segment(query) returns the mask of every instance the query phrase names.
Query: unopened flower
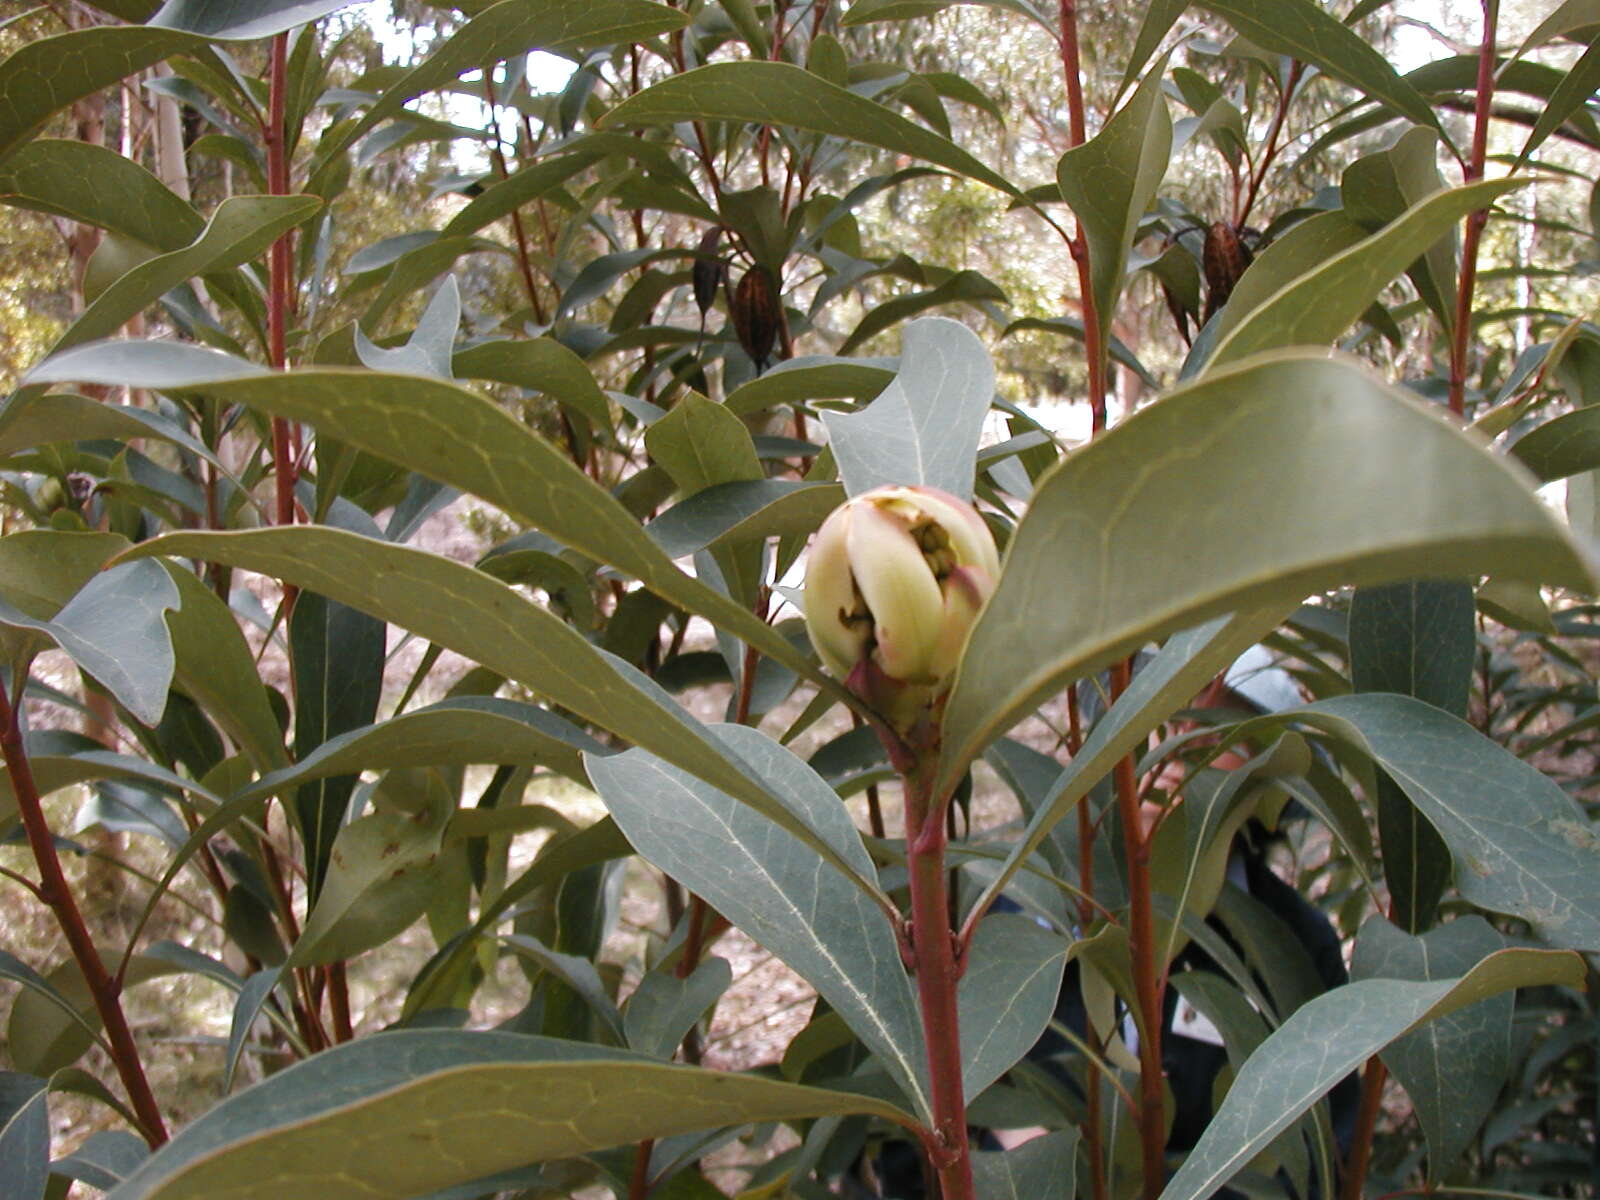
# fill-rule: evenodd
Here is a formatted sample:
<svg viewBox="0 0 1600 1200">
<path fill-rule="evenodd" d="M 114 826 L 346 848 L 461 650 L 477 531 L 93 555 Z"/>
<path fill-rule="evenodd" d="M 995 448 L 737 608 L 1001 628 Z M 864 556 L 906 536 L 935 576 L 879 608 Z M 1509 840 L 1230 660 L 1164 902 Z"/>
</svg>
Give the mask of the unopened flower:
<svg viewBox="0 0 1600 1200">
<path fill-rule="evenodd" d="M 944 695 L 979 610 L 992 592 L 999 573 L 998 554 L 987 526 L 971 505 L 935 488 L 887 485 L 856 496 L 835 510 L 820 528 L 808 559 L 805 602 L 807 628 L 814 646 L 830 670 L 902 728 L 914 720 L 921 710 Z"/>
</svg>

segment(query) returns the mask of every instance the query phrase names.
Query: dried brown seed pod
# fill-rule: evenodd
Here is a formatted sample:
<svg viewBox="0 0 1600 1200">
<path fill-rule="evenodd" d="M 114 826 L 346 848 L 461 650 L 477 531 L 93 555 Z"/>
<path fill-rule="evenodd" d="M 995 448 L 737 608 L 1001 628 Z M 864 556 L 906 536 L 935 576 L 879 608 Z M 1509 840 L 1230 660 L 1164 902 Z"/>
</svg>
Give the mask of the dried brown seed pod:
<svg viewBox="0 0 1600 1200">
<path fill-rule="evenodd" d="M 1239 279 L 1252 262 L 1253 256 L 1248 246 L 1234 227 L 1224 222 L 1213 222 L 1207 230 L 1202 257 L 1202 267 L 1207 286 L 1207 295 L 1203 322 L 1208 321 L 1226 303 Z"/>
<path fill-rule="evenodd" d="M 739 281 L 730 298 L 730 313 L 739 342 L 759 371 L 769 362 L 777 335 L 780 316 L 776 282 L 768 268 L 758 264 L 750 268 Z"/>
<path fill-rule="evenodd" d="M 726 278 L 726 265 L 718 256 L 722 229 L 715 226 L 704 234 L 699 243 L 692 269 L 692 288 L 695 301 L 703 318 L 714 302 L 717 288 Z"/>
</svg>

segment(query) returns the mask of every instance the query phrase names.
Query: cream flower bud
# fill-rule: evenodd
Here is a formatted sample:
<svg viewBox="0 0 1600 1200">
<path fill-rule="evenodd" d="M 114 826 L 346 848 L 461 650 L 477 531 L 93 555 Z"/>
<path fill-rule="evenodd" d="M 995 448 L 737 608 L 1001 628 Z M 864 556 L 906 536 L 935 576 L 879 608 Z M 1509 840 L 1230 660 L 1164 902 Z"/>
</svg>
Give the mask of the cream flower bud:
<svg viewBox="0 0 1600 1200">
<path fill-rule="evenodd" d="M 999 571 L 998 553 L 984 521 L 970 505 L 940 490 L 925 487 L 884 486 L 854 497 L 833 512 L 819 530 L 808 558 L 804 613 L 811 640 L 827 667 L 900 721 L 940 698 L 958 662 L 977 614 L 993 590 Z"/>
</svg>

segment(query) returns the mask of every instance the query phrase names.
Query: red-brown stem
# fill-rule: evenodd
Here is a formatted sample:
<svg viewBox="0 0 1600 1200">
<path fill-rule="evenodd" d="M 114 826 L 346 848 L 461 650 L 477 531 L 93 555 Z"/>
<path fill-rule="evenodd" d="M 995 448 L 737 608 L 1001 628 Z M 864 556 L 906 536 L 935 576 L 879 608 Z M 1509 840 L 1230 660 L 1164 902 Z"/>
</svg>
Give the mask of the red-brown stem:
<svg viewBox="0 0 1600 1200">
<path fill-rule="evenodd" d="M 110 975 L 91 937 L 60 864 L 23 741 L 20 724 L 20 698 L 15 709 L 0 690 L 0 744 L 16 803 L 41 878 L 34 891 L 53 912 L 88 988 L 107 1035 L 113 1061 L 141 1127 L 140 1133 L 152 1148 L 162 1145 L 168 1137 L 162 1115 L 144 1072 L 142 1061 L 120 1004 L 120 984 Z M 15 681 L 19 698 L 23 681 Z"/>
<path fill-rule="evenodd" d="M 1108 1200 L 1108 1183 L 1102 1146 L 1102 1113 L 1100 1081 L 1093 1064 L 1087 1064 L 1085 1072 L 1086 1111 L 1083 1132 L 1090 1164 L 1092 1200 Z M 1079 855 L 1079 932 L 1085 937 L 1095 918 L 1093 849 L 1097 830 L 1089 806 L 1089 799 L 1086 795 L 1078 801 L 1077 812 Z M 1081 721 L 1076 684 L 1067 691 L 1068 732 L 1066 746 L 1070 757 L 1076 757 L 1082 746 Z M 1085 1013 L 1085 1041 L 1097 1053 L 1101 1052 L 1100 1041 L 1091 1016 Z"/>
<path fill-rule="evenodd" d="M 1463 238 L 1460 269 L 1450 352 L 1449 407 L 1454 414 L 1463 415 L 1472 308 L 1479 244 L 1488 215 L 1487 208 L 1468 214 Z M 1470 184 L 1483 178 L 1495 77 L 1497 0 L 1484 0 L 1484 22 L 1478 62 L 1473 137 L 1468 159 L 1464 165 L 1464 182 Z"/>
<path fill-rule="evenodd" d="M 1266 175 L 1277 154 L 1278 142 L 1289 108 L 1291 98 L 1303 72 L 1303 64 L 1296 60 L 1291 66 L 1279 99 L 1279 105 L 1271 124 L 1261 157 L 1250 179 L 1247 192 L 1234 220 L 1235 227 L 1239 227 L 1245 224 L 1253 208 Z"/>
<path fill-rule="evenodd" d="M 959 973 L 950 919 L 945 865 L 946 833 L 943 805 L 934 803 L 928 771 L 917 770 L 905 776 L 908 865 L 911 897 L 911 933 L 919 1000 L 927 1050 L 934 1124 L 928 1149 L 941 1186 L 941 1200 L 975 1200 L 965 1114 L 957 998 Z"/>
<path fill-rule="evenodd" d="M 543 326 L 546 320 L 542 303 L 539 298 L 532 271 L 526 232 L 519 209 L 513 209 L 510 214 L 517 252 L 518 265 L 535 322 Z M 486 102 L 491 128 L 489 143 L 491 156 L 498 178 L 505 181 L 509 174 L 501 140 L 494 86 L 492 65 L 485 65 L 482 69 Z"/>
<path fill-rule="evenodd" d="M 268 116 L 262 132 L 268 159 L 268 192 L 273 195 L 289 195 L 286 116 L 288 33 L 281 33 L 273 38 L 270 51 Z M 271 367 L 281 370 L 286 366 L 286 331 L 292 281 L 292 234 L 286 231 L 274 242 L 269 253 L 268 352 Z M 276 496 L 276 522 L 282 526 L 294 523 L 295 467 L 287 419 L 272 418 L 272 433 Z M 287 606 L 291 592 L 286 585 L 285 594 Z"/>
<path fill-rule="evenodd" d="M 628 1200 L 645 1200 L 650 1190 L 648 1171 L 654 1145 L 654 1139 L 645 1139 L 637 1144 L 634 1163 L 630 1178 Z"/>
<path fill-rule="evenodd" d="M 333 1035 L 336 1042 L 341 1043 L 353 1040 L 354 1034 L 351 1016 L 346 968 L 343 960 L 337 960 L 327 967 L 328 994 L 333 1023 Z"/>
<path fill-rule="evenodd" d="M 1362 1200 L 1374 1137 L 1376 1122 L 1381 1109 L 1382 1096 L 1387 1078 L 1387 1070 L 1381 1059 L 1375 1056 L 1368 1060 L 1363 1076 L 1362 1092 L 1357 1117 L 1356 1130 L 1347 1161 L 1341 1188 L 1341 1200 Z"/>
<path fill-rule="evenodd" d="M 1092 430 L 1097 433 L 1106 427 L 1107 361 L 1103 316 L 1098 310 L 1094 297 L 1088 243 L 1080 224 L 1068 244 L 1077 270 L 1088 372 L 1088 386 L 1092 417 Z M 1069 145 L 1074 148 L 1086 141 L 1086 121 L 1076 20 L 1076 0 L 1061 0 L 1059 11 L 1059 43 L 1069 111 Z"/>
<path fill-rule="evenodd" d="M 1114 780 L 1123 833 L 1130 899 L 1128 935 L 1132 973 L 1139 1013 L 1140 1106 L 1137 1116 L 1142 1150 L 1143 1194 L 1146 1200 L 1155 1200 L 1165 1184 L 1165 1132 L 1161 1041 L 1163 1010 L 1161 966 L 1156 957 L 1151 879 L 1149 870 L 1151 841 L 1143 827 L 1133 756 L 1126 756 L 1117 764 Z M 1113 666 L 1111 688 L 1113 702 L 1127 687 L 1130 679 L 1129 664 L 1125 660 Z"/>
</svg>

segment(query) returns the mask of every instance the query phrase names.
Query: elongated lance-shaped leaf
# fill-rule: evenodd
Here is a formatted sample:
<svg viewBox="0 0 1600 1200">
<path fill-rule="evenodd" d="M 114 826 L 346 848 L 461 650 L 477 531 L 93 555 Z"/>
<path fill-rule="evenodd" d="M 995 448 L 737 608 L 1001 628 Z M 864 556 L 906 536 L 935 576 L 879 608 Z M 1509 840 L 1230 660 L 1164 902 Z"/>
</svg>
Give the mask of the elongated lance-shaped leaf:
<svg viewBox="0 0 1600 1200">
<path fill-rule="evenodd" d="M 790 480 L 767 479 L 721 484 L 698 492 L 665 511 L 645 528 L 669 556 L 680 559 L 707 547 L 756 537 L 805 535 L 815 530 L 846 497 L 843 488 L 837 483 L 812 483 Z"/>
<path fill-rule="evenodd" d="M 1600 405 L 1591 404 L 1542 423 L 1512 444 L 1509 453 L 1520 461 L 1542 481 L 1547 482 L 1600 468 Z"/>
<path fill-rule="evenodd" d="M 1487 910 L 1520 916 L 1553 946 L 1600 952 L 1600 845 L 1584 812 L 1555 782 L 1458 718 L 1410 697 L 1384 694 L 1360 694 L 1333 698 L 1284 715 L 1329 729 L 1366 752 L 1401 788 L 1449 845 L 1456 863 L 1455 886 L 1467 899 Z"/>
<path fill-rule="evenodd" d="M 1415 123 L 1438 130 L 1448 142 L 1433 106 L 1413 85 L 1406 81 L 1368 41 L 1313 0 L 1194 0 L 1195 5 L 1224 18 L 1244 37 L 1261 48 L 1313 64 L 1332 77 L 1347 83 L 1368 97 L 1410 118 Z"/>
<path fill-rule="evenodd" d="M 968 962 L 958 988 L 963 1093 L 971 1101 L 1022 1058 L 1045 1031 L 1056 1007 L 1070 943 L 1026 916 L 1018 913 L 994 913 L 977 925 L 968 953 Z"/>
<path fill-rule="evenodd" d="M 143 243 L 159 251 L 176 251 L 198 237 L 206 222 L 200 214 L 141 165 L 102 145 L 65 139 L 36 139 L 17 149 L 0 168 L 0 199 L 10 205 L 40 211 L 93 225 Z"/>
<path fill-rule="evenodd" d="M 1514 996 L 1503 994 L 1431 1022 L 1391 1044 L 1381 1055 L 1414 1105 L 1429 1144 L 1429 1178 L 1440 1181 L 1453 1168 L 1492 1109 L 1510 1073 Z M 1350 969 L 1353 979 L 1386 978 L 1428 980 L 1460 976 L 1491 952 L 1505 948 L 1506 938 L 1478 915 L 1467 915 L 1442 924 L 1421 937 L 1412 937 L 1381 917 L 1370 917 L 1357 936 Z"/>
<path fill-rule="evenodd" d="M 976 623 L 946 709 L 941 787 L 952 786 L 972 757 L 1051 692 L 1147 642 L 1223 611 L 1293 606 L 1313 590 L 1424 575 L 1449 578 L 1492 572 L 1592 588 L 1593 565 L 1516 469 L 1352 360 L 1280 351 L 1221 370 L 1182 387 L 1067 458 L 1042 479 L 1008 549 L 998 588 Z"/>
<path fill-rule="evenodd" d="M 1427 983 L 1377 978 L 1339 987 L 1301 1006 L 1249 1057 L 1201 1138 L 1161 1194 L 1161 1200 L 1204 1200 L 1360 1063 L 1401 1036 L 1435 1018 L 1513 988 L 1557 983 L 1573 986 L 1583 978 L 1582 960 L 1574 955 L 1553 951 L 1504 950 L 1487 957 L 1464 976 Z"/>
<path fill-rule="evenodd" d="M 1083 746 L 1037 805 L 1024 837 L 1011 849 L 1000 871 L 974 906 L 973 913 L 983 913 L 1051 832 L 1120 759 L 1147 737 L 1150 730 L 1197 694 L 1244 651 L 1276 627 L 1287 614 L 1289 606 L 1224 616 L 1172 636 L 1154 659 L 1135 675 L 1130 685 L 1094 727 Z"/>
<path fill-rule="evenodd" d="M 99 26 L 26 42 L 0 64 L 0 161 L 20 146 L 55 113 L 82 98 L 178 53 L 201 51 L 208 45 L 204 38 L 185 32 L 133 26 Z"/>
<path fill-rule="evenodd" d="M 1142 217 L 1166 171 L 1172 146 L 1172 127 L 1161 86 L 1166 63 L 1163 59 L 1152 68 L 1132 97 L 1093 139 L 1066 152 L 1058 162 L 1056 175 L 1062 198 L 1074 209 L 1087 243 L 1093 300 L 1103 326 L 1109 327 L 1126 274 L 1126 262 Z M 1099 351 L 1103 357 L 1108 351 L 1103 343 Z"/>
<path fill-rule="evenodd" d="M 861 892 L 841 887 L 832 870 L 822 869 L 813 852 L 766 817 L 645 751 L 633 750 L 620 755 L 587 759 L 590 776 L 616 821 L 641 855 L 694 891 L 810 982 L 890 1071 L 924 1115 L 929 1112 L 922 1033 L 909 979 L 901 963 L 895 932 L 886 917 Z M 873 867 L 849 815 L 830 786 L 804 762 L 760 732 L 743 726 L 715 726 L 716 734 L 757 771 L 763 782 L 858 872 L 869 873 Z"/>
<path fill-rule="evenodd" d="M 683 572 L 669 559 L 618 500 L 586 476 L 565 456 L 506 412 L 471 391 L 439 379 L 332 369 L 277 374 L 249 374 L 229 357 L 161 343 L 108 343 L 82 347 L 48 360 L 28 376 L 30 382 L 76 379 L 178 390 L 201 387 L 208 395 L 316 426 L 322 433 L 477 495 L 584 554 L 628 572 L 664 598 L 697 613 L 843 699 L 848 694 L 781 635 L 737 602 Z"/>
<path fill-rule="evenodd" d="M 176 586 L 156 564 L 129 564 L 97 574 L 50 621 L 36 620 L 0 601 L 0 625 L 40 632 L 66 651 L 83 670 L 103 684 L 138 720 L 153 726 L 164 711 L 175 663 L 172 641 L 163 615 L 180 604 Z"/>
<path fill-rule="evenodd" d="M 1518 164 L 1523 164 L 1544 141 L 1578 111 L 1585 108 L 1600 83 L 1600 37 L 1595 37 L 1579 60 L 1564 72 L 1518 156 Z"/>
<path fill-rule="evenodd" d="M 1415 580 L 1356 589 L 1349 608 L 1350 680 L 1357 691 L 1409 695 L 1462 718 L 1466 715 L 1477 648 L 1474 596 L 1470 585 L 1461 581 Z M 1430 927 L 1451 871 L 1450 854 L 1437 833 L 1387 775 L 1379 777 L 1376 800 L 1383 864 L 1392 902 L 1391 919 L 1412 934 Z"/>
<path fill-rule="evenodd" d="M 150 26 L 184 30 L 218 40 L 248 40 L 264 38 L 319 19 L 351 4 L 354 0 L 167 0 L 149 22 Z"/>
<path fill-rule="evenodd" d="M 409 102 L 428 92 L 451 86 L 462 73 L 534 50 L 583 45 L 608 45 L 636 41 L 684 27 L 688 18 L 681 12 L 649 0 L 587 0 L 579 5 L 560 0 L 500 0 L 467 22 L 415 67 L 390 86 L 361 119 L 319 147 L 317 173 L 327 170 L 333 158 L 385 119 L 401 113 Z"/>
<path fill-rule="evenodd" d="M 767 814 L 835 865 L 860 888 L 887 904 L 868 873 L 848 863 L 765 789 L 758 775 L 644 676 L 595 648 L 582 634 L 512 588 L 482 572 L 438 555 L 328 527 L 301 526 L 226 533 L 174 533 L 142 543 L 128 551 L 129 558 L 168 554 L 218 562 L 268 575 L 339 601 L 447 647 L 518 682 L 677 765 Z"/>
<path fill-rule="evenodd" d="M 1438 193 L 1421 200 L 1383 228 L 1285 285 L 1219 340 L 1207 364 L 1212 368 L 1258 352 L 1293 345 L 1325 345 L 1334 341 L 1367 310 L 1387 284 L 1406 269 L 1469 213 L 1486 207 L 1499 196 L 1522 185 L 1524 180 L 1487 180 Z"/>
<path fill-rule="evenodd" d="M 629 1052 L 580 1043 L 502 1032 L 418 1031 L 386 1033 L 349 1042 L 289 1068 L 217 1106 L 178 1134 L 111 1194 L 114 1200 L 275 1200 L 287 1196 L 417 1196 L 531 1162 L 570 1157 L 647 1138 L 773 1120 L 860 1113 L 910 1125 L 908 1114 L 881 1099 L 666 1063 Z"/>
<path fill-rule="evenodd" d="M 933 486 L 965 500 L 971 499 L 977 441 L 994 394 L 994 370 L 987 351 L 975 334 L 955 320 L 935 317 L 914 321 L 903 328 L 900 368 L 892 382 L 867 407 L 853 414 L 828 413 L 823 416 L 843 484 L 851 496 L 887 484 Z"/>
<path fill-rule="evenodd" d="M 380 768 L 482 764 L 548 766 L 582 782 L 581 753 L 604 753 L 606 748 L 579 728 L 539 707 L 499 697 L 464 696 L 450 699 L 330 738 L 290 767 L 271 772 L 238 793 L 263 799 L 310 780 Z"/>
<path fill-rule="evenodd" d="M 306 221 L 322 207 L 321 199 L 313 196 L 242 196 L 225 199 L 199 236 L 189 245 L 141 264 L 108 286 L 57 342 L 56 352 L 113 334 L 126 321 L 169 291 L 194 276 L 246 263 L 267 249 L 281 233 Z"/>
<path fill-rule="evenodd" d="M 626 99 L 603 116 L 597 126 L 602 129 L 703 120 L 726 120 L 783 126 L 842 138 L 900 153 L 945 167 L 1017 197 L 1022 194 L 1012 183 L 944 137 L 910 121 L 893 111 L 791 63 L 746 61 L 713 64 L 673 76 Z"/>
</svg>

